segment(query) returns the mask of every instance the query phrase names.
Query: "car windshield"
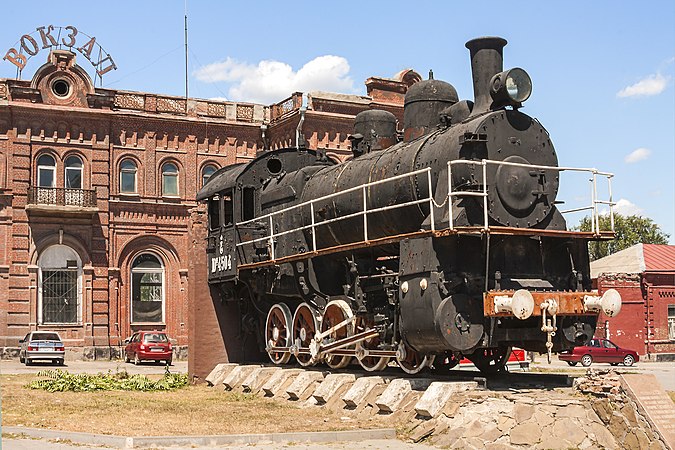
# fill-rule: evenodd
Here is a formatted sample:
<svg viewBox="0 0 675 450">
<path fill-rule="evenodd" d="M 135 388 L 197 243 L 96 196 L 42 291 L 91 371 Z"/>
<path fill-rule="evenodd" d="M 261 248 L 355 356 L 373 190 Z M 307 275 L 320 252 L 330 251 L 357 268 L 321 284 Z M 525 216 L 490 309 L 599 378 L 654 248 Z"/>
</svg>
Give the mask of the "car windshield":
<svg viewBox="0 0 675 450">
<path fill-rule="evenodd" d="M 167 338 L 166 334 L 160 333 L 152 333 L 150 334 L 145 334 L 144 337 L 143 341 L 146 343 L 153 343 L 168 342 L 168 338 Z"/>
<path fill-rule="evenodd" d="M 33 333 L 31 339 L 33 341 L 60 341 L 60 340 L 59 336 L 55 333 L 39 332 L 41 333 Z"/>
</svg>

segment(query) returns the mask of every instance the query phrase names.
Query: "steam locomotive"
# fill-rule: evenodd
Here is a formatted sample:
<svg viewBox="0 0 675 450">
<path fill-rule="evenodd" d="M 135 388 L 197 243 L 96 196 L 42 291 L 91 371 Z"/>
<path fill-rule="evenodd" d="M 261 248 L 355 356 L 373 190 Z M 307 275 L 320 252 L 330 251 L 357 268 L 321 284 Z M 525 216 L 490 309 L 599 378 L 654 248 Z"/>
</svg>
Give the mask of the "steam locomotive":
<svg viewBox="0 0 675 450">
<path fill-rule="evenodd" d="M 619 293 L 611 290 L 600 296 L 590 290 L 588 240 L 611 238 L 612 234 L 595 228 L 592 232 L 569 231 L 556 201 L 561 171 L 574 169 L 559 167 L 556 152 L 548 134 L 539 121 L 519 111 L 533 90 L 530 78 L 522 68 L 503 69 L 504 38 L 490 37 L 469 40 L 475 101 L 460 100 L 453 85 L 433 78 L 413 84 L 405 95 L 403 140 L 399 142 L 394 114 L 373 109 L 356 115 L 352 145 L 353 159 L 337 164 L 320 151 L 292 148 L 263 152 L 251 162 L 222 168 L 212 176 L 197 196 L 208 204 L 208 282 L 217 288 L 223 301 L 237 301 L 242 307 L 242 322 L 258 336 L 260 346 L 275 364 L 287 364 L 293 356 L 302 367 L 322 363 L 336 369 L 357 363 L 368 372 L 382 370 L 394 359 L 406 373 L 416 373 L 429 366 L 444 371 L 466 356 L 484 373 L 502 370 L 512 347 L 551 354 L 583 345 L 593 337 L 600 312 L 614 317 L 622 307 Z"/>
</svg>

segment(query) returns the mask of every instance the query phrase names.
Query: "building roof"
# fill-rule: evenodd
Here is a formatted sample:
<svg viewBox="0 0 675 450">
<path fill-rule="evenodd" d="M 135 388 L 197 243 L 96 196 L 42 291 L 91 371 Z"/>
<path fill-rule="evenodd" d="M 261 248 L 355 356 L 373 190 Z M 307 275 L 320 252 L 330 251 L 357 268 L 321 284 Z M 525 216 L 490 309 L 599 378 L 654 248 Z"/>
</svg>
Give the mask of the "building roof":
<svg viewBox="0 0 675 450">
<path fill-rule="evenodd" d="M 662 272 L 675 272 L 675 245 L 641 244 L 636 245 L 590 263 L 591 277 L 596 279 L 600 273 L 623 273 Z"/>
</svg>

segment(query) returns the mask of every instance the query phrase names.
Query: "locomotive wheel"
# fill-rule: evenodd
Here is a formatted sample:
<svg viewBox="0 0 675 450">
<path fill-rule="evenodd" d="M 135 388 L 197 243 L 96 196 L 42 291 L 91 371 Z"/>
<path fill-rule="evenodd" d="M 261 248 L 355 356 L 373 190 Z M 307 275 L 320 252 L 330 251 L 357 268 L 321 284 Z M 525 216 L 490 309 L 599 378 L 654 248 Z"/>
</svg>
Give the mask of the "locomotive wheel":
<svg viewBox="0 0 675 450">
<path fill-rule="evenodd" d="M 298 348 L 308 349 L 314 338 L 319 327 L 320 319 L 319 313 L 312 307 L 306 303 L 302 303 L 297 308 L 293 317 L 292 324 L 292 335 L 294 345 Z M 296 353 L 296 359 L 301 366 L 311 366 L 319 362 L 311 356 L 311 354 L 305 353 Z"/>
<path fill-rule="evenodd" d="M 480 349 L 475 351 L 472 355 L 467 356 L 481 372 L 492 375 L 504 370 L 509 357 L 511 353 L 511 347 L 498 347 L 496 348 Z"/>
<path fill-rule="evenodd" d="M 396 360 L 401 369 L 408 374 L 416 374 L 420 372 L 425 368 L 432 365 L 436 355 L 422 355 L 411 348 L 402 342 L 401 341 L 397 353 Z"/>
<path fill-rule="evenodd" d="M 349 318 L 353 317 L 353 313 L 349 305 L 343 300 L 333 300 L 326 305 L 321 323 L 321 331 L 322 333 L 334 326 L 339 324 Z M 354 331 L 354 323 L 352 322 L 334 331 L 323 339 L 325 343 L 330 343 L 347 337 L 353 335 Z M 333 369 L 340 369 L 348 366 L 352 358 L 351 356 L 340 356 L 327 354 L 325 359 L 326 364 Z"/>
<path fill-rule="evenodd" d="M 289 326 L 292 320 L 291 312 L 287 305 L 283 303 L 279 303 L 272 306 L 267 316 L 265 331 L 265 340 L 267 347 L 289 347 L 291 344 L 291 334 Z M 290 360 L 291 352 L 272 352 L 268 351 L 268 355 L 274 364 L 286 364 Z"/>
<path fill-rule="evenodd" d="M 357 345 L 356 358 L 363 369 L 370 372 L 380 371 L 387 367 L 390 360 L 390 357 L 384 357 L 368 356 L 367 351 L 371 349 L 377 349 L 380 342 L 379 336 L 361 342 Z M 358 317 L 356 321 L 356 329 L 355 333 L 363 332 L 372 327 L 372 321 L 364 317 Z"/>
<path fill-rule="evenodd" d="M 459 364 L 461 357 L 454 353 L 450 352 L 444 355 L 436 356 L 433 365 L 434 371 L 439 374 L 447 372 Z"/>
</svg>

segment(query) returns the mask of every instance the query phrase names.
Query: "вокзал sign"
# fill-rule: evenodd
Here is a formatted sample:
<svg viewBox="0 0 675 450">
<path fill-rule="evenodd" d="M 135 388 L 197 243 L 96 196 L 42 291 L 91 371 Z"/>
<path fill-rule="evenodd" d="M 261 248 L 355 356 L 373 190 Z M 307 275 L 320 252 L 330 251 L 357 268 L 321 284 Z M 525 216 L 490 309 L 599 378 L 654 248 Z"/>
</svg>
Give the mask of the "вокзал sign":
<svg viewBox="0 0 675 450">
<path fill-rule="evenodd" d="M 3 59 L 13 63 L 21 72 L 31 57 L 37 55 L 42 49 L 61 48 L 65 47 L 73 51 L 79 51 L 94 67 L 97 75 L 101 77 L 108 72 L 117 68 L 111 56 L 96 42 L 96 38 L 80 32 L 74 26 L 58 27 L 49 25 L 37 28 L 35 32 L 22 35 L 16 45 L 7 51 Z"/>
</svg>

